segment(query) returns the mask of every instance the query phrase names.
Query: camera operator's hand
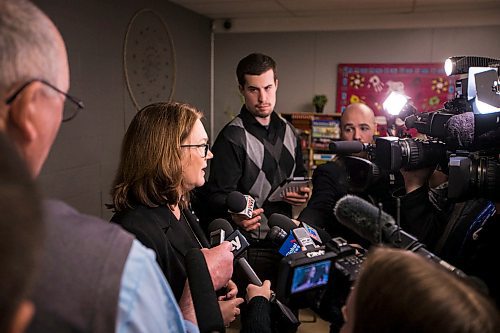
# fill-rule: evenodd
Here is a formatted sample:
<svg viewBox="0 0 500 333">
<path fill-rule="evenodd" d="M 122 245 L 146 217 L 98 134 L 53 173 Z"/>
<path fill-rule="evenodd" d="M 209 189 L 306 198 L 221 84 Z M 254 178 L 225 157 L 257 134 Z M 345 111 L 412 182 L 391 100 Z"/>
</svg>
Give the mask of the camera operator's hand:
<svg viewBox="0 0 500 333">
<path fill-rule="evenodd" d="M 265 280 L 262 286 L 258 286 L 253 284 L 249 284 L 246 289 L 247 293 L 246 294 L 246 298 L 247 304 L 253 298 L 257 296 L 261 296 L 267 298 L 265 299 L 269 300 L 271 296 L 271 289 L 270 291 L 271 284 L 269 280 Z"/>
<path fill-rule="evenodd" d="M 410 170 L 400 169 L 401 173 L 404 179 L 406 192 L 407 194 L 414 191 L 423 186 L 427 185 L 430 178 L 435 169 L 434 167 L 427 167 L 429 168 L 424 168 L 416 170 Z"/>
<path fill-rule="evenodd" d="M 231 214 L 233 220 L 235 224 L 242 228 L 246 231 L 256 230 L 259 226 L 260 227 L 261 216 L 260 215 L 265 211 L 261 208 L 257 208 L 259 209 L 254 209 L 252 213 L 252 218 L 248 218 L 247 216 L 240 214 Z"/>
<path fill-rule="evenodd" d="M 300 188 L 298 192 L 288 192 L 283 196 L 284 201 L 292 205 L 296 206 L 301 205 L 307 202 L 311 190 L 308 186 L 304 186 Z"/>
</svg>

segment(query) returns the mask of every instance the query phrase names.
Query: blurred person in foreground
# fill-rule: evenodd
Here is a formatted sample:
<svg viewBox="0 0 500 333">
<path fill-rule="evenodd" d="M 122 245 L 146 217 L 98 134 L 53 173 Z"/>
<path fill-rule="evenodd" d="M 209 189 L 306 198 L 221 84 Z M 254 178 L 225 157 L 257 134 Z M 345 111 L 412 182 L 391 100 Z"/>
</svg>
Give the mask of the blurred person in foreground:
<svg viewBox="0 0 500 333">
<path fill-rule="evenodd" d="M 3 133 L 0 133 L 0 233 L 2 237 L 0 244 L 0 333 L 23 333 L 36 310 L 31 299 L 32 287 L 36 278 L 45 230 L 42 218 L 41 204 L 37 189 L 25 165 Z"/>
<path fill-rule="evenodd" d="M 435 332 L 446 333 L 489 333 L 500 332 L 499 314 L 489 299 L 453 274 L 436 264 L 412 252 L 386 248 L 374 248 L 369 254 L 367 260 L 363 263 L 360 274 L 355 282 L 343 311 L 345 322 L 340 333 L 357 333 L 374 332 L 385 333 L 408 332 L 431 333 Z"/>
</svg>

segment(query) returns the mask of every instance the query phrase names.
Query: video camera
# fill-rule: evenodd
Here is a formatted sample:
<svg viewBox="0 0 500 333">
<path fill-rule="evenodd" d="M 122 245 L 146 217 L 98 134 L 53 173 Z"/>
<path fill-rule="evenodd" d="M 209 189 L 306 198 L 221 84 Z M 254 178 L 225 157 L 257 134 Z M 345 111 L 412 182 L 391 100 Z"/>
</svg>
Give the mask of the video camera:
<svg viewBox="0 0 500 333">
<path fill-rule="evenodd" d="M 349 288 L 359 272 L 360 267 L 365 258 L 364 250 L 358 251 L 340 237 L 332 239 L 324 246 L 301 252 L 291 254 L 283 258 L 280 263 L 276 288 L 276 295 L 283 303 L 297 307 L 306 307 L 317 308 L 326 289 L 335 289 L 335 294 L 341 294 L 343 299 L 347 296 Z"/>
<path fill-rule="evenodd" d="M 406 128 L 414 128 L 421 134 L 427 135 L 426 139 L 391 137 L 377 137 L 374 145 L 358 143 L 355 147 L 349 144 L 350 151 L 343 149 L 341 141 L 330 144 L 330 152 L 339 154 L 365 152 L 369 160 L 375 163 L 378 168 L 392 172 L 400 169 L 413 170 L 440 165 L 441 170 L 448 174 L 448 197 L 457 201 L 477 197 L 483 197 L 495 200 L 500 198 L 500 192 L 494 190 L 500 185 L 500 83 L 499 76 L 500 60 L 491 58 L 461 56 L 448 58 L 445 63 L 446 75 L 458 75 L 455 85 L 455 97 L 444 104 L 444 108 L 426 113 L 418 113 L 414 107 L 407 103 L 401 107 L 400 117 L 404 119 Z M 352 177 L 357 184 L 362 182 Z"/>
</svg>

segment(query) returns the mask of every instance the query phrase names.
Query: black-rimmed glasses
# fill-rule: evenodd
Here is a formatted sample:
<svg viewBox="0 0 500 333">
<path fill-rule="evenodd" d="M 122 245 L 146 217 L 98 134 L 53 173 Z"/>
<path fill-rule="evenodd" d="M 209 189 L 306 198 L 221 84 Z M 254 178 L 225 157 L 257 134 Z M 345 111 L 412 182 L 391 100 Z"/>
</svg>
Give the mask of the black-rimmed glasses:
<svg viewBox="0 0 500 333">
<path fill-rule="evenodd" d="M 69 121 L 76 117 L 79 111 L 84 108 L 84 103 L 77 98 L 61 90 L 50 83 L 42 79 L 32 79 L 24 84 L 13 93 L 10 97 L 5 100 L 5 103 L 8 105 L 12 104 L 13 102 L 24 89 L 32 83 L 36 81 L 41 83 L 51 88 L 57 92 L 65 96 L 65 104 L 64 108 L 62 121 L 65 122 Z"/>
<path fill-rule="evenodd" d="M 184 148 L 197 148 L 198 152 L 199 151 L 202 158 L 206 158 L 210 149 L 210 144 L 206 143 L 205 144 L 189 145 L 182 145 L 179 147 Z M 200 150 L 200 148 L 205 148 L 202 150 Z"/>
</svg>

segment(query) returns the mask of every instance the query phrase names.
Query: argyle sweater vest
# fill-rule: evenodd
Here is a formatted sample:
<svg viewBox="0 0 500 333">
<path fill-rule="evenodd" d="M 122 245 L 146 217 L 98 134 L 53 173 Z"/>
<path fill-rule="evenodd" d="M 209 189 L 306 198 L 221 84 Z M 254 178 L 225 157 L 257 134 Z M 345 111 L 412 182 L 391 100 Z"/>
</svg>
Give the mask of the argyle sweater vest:
<svg viewBox="0 0 500 333">
<path fill-rule="evenodd" d="M 277 188 L 285 179 L 293 176 L 296 166 L 296 159 L 297 137 L 296 130 L 283 118 L 275 113 L 271 121 L 280 122 L 275 136 L 271 138 L 259 135 L 246 127 L 241 116 L 236 117 L 227 125 L 223 135 L 234 145 L 236 150 L 241 150 L 245 152 L 244 164 L 243 168 L 244 172 L 241 177 L 238 190 L 253 197 L 259 207 L 262 207 L 265 201 L 273 190 Z M 270 126 L 277 125 L 272 123 Z"/>
</svg>

